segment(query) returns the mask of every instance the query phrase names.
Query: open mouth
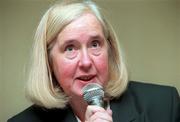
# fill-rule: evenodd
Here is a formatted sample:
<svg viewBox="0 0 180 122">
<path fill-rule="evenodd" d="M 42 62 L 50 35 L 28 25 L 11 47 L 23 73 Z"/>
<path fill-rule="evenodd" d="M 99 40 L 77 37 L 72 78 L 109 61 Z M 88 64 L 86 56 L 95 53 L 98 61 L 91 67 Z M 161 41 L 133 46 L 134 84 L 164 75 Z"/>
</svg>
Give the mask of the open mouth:
<svg viewBox="0 0 180 122">
<path fill-rule="evenodd" d="M 77 78 L 78 80 L 85 81 L 89 81 L 93 79 L 95 77 L 93 75 L 89 75 L 87 76 L 81 76 Z"/>
</svg>

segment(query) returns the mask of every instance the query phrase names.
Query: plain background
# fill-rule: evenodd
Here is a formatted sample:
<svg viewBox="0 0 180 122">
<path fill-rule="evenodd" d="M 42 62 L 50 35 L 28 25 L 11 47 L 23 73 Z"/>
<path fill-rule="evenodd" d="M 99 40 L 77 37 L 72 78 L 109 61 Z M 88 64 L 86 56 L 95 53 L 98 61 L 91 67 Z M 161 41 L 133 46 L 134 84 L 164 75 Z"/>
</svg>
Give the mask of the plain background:
<svg viewBox="0 0 180 122">
<path fill-rule="evenodd" d="M 130 79 L 158 84 L 175 86 L 180 94 L 180 0 L 96 0 L 99 5 L 104 9 L 106 14 L 118 35 L 123 52 L 124 52 L 125 58 L 130 76 Z M 56 0 L 0 0 L 0 122 L 5 122 L 10 117 L 21 111 L 30 105 L 31 103 L 26 100 L 24 94 L 24 84 L 26 83 L 27 75 L 26 73 L 29 62 L 33 40 L 33 36 L 39 21 L 45 11 Z"/>
</svg>

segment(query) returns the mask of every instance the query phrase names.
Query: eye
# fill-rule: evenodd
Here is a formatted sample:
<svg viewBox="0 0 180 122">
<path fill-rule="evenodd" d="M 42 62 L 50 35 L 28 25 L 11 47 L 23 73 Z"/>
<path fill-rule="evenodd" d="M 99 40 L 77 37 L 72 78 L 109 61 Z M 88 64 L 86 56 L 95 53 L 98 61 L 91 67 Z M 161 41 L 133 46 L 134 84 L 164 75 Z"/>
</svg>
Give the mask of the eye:
<svg viewBox="0 0 180 122">
<path fill-rule="evenodd" d="M 100 42 L 98 40 L 94 40 L 94 42 L 93 40 L 91 44 L 92 48 L 94 48 L 100 47 Z"/>
<path fill-rule="evenodd" d="M 75 58 L 76 57 L 78 53 L 78 49 L 77 45 L 71 44 L 67 44 L 69 45 L 65 46 L 64 50 L 64 54 L 66 58 L 71 59 Z"/>
<path fill-rule="evenodd" d="M 72 45 L 68 45 L 65 47 L 65 51 L 72 52 L 74 49 L 75 51 L 75 46 L 71 44 Z"/>
</svg>

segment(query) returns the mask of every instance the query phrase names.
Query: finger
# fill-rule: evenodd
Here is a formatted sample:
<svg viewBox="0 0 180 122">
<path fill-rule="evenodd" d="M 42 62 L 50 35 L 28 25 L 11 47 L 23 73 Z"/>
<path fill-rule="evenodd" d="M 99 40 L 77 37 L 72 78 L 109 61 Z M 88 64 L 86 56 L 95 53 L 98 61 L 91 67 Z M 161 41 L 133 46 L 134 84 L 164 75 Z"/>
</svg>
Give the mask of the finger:
<svg viewBox="0 0 180 122">
<path fill-rule="evenodd" d="M 110 108 L 106 110 L 104 108 L 97 106 L 96 106 L 91 105 L 87 107 L 86 114 L 85 115 L 86 121 L 91 122 L 105 122 L 103 121 L 108 122 L 112 122 L 112 110 Z"/>
<path fill-rule="evenodd" d="M 106 122 L 112 122 L 112 116 L 108 114 L 110 113 L 104 112 L 99 112 L 99 111 L 95 113 L 90 117 L 90 121 L 95 122 L 99 121 L 101 122 L 105 121 Z M 100 121 L 100 120 L 101 120 L 102 121 Z"/>
<path fill-rule="evenodd" d="M 112 116 L 112 110 L 109 108 L 111 107 L 107 108 L 107 110 L 106 110 L 109 115 Z"/>
<path fill-rule="evenodd" d="M 88 106 L 87 107 L 85 115 L 86 120 L 87 119 L 91 117 L 92 115 L 98 111 L 101 112 L 105 112 L 107 111 L 103 108 L 98 106 L 90 105 Z"/>
</svg>

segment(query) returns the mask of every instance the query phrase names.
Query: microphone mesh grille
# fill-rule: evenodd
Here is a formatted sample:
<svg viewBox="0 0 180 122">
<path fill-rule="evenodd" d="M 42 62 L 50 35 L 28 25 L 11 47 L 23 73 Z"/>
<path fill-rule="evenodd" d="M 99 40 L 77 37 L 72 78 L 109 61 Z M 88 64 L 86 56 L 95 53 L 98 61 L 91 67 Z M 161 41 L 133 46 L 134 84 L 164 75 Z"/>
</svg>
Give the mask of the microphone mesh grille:
<svg viewBox="0 0 180 122">
<path fill-rule="evenodd" d="M 93 83 L 89 83 L 91 84 L 86 84 L 88 85 L 84 86 L 83 91 L 83 97 L 85 101 L 89 102 L 94 98 L 100 97 L 103 98 L 104 96 L 104 92 L 102 86 L 98 85 L 100 84 Z"/>
</svg>

